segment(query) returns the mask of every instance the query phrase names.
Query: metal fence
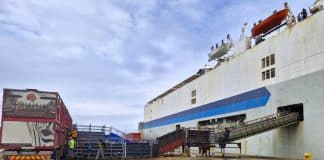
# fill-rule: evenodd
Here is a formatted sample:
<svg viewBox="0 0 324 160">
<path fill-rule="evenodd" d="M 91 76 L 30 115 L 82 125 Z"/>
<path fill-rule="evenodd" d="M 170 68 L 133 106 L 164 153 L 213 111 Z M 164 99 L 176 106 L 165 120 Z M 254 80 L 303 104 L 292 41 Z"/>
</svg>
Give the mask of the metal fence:
<svg viewBox="0 0 324 160">
<path fill-rule="evenodd" d="M 84 125 L 75 125 L 78 132 L 78 136 L 76 140 L 77 144 L 75 150 L 75 158 L 82 160 L 82 159 L 87 160 L 95 159 L 98 153 L 99 147 L 98 148 L 100 139 L 104 139 L 105 146 L 103 150 L 104 155 L 104 159 L 109 159 L 142 158 L 149 158 L 154 155 L 153 150 L 155 146 L 153 142 L 149 141 L 139 141 L 133 142 L 126 139 L 125 133 L 115 128 L 111 127 L 102 126 Z"/>
</svg>

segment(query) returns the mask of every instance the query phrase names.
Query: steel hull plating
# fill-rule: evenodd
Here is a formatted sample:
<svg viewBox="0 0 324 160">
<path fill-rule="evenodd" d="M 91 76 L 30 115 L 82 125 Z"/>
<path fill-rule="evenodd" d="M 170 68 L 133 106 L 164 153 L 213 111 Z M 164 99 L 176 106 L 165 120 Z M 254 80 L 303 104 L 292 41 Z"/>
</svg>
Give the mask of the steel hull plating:
<svg viewBox="0 0 324 160">
<path fill-rule="evenodd" d="M 324 71 L 319 71 L 305 76 L 284 82 L 275 85 L 271 85 L 266 87 L 271 94 L 270 98 L 267 105 L 262 107 L 226 114 L 219 115 L 218 117 L 221 117 L 240 114 L 246 114 L 247 120 L 252 120 L 256 118 L 272 114 L 277 112 L 278 107 L 283 106 L 302 103 L 303 104 L 304 120 L 297 125 L 278 129 L 248 138 L 241 140 L 242 146 L 242 154 L 252 155 L 287 158 L 299 158 L 306 152 L 311 152 L 314 158 L 320 158 L 324 150 L 324 146 L 321 141 L 324 130 L 321 122 L 324 122 L 324 108 L 323 110 L 324 102 Z M 143 130 L 147 139 L 152 139 L 162 135 L 175 129 L 175 125 L 171 124 L 147 129 Z M 213 118 L 213 116 L 179 123 L 176 123 L 184 127 L 196 127 L 198 121 Z M 238 153 L 237 149 L 232 151 Z"/>
</svg>

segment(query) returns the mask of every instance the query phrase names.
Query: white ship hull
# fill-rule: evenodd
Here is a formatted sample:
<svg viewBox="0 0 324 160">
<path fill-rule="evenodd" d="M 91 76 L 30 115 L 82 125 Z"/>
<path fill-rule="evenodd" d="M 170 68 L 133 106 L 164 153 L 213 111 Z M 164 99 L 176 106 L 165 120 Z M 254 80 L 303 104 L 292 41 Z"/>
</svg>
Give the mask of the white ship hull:
<svg viewBox="0 0 324 160">
<path fill-rule="evenodd" d="M 279 112 L 278 108 L 291 105 L 302 104 L 302 111 L 305 119 L 297 125 L 277 129 L 244 139 L 240 140 L 243 154 L 284 158 L 301 158 L 306 151 L 312 153 L 314 159 L 323 159 L 324 147 L 323 139 L 324 129 L 322 124 L 324 120 L 324 17 L 324 12 L 321 11 L 307 19 L 252 48 L 243 53 L 238 55 L 214 69 L 185 84 L 169 93 L 164 94 L 151 101 L 145 106 L 144 112 L 144 124 L 142 130 L 145 139 L 153 139 L 166 133 L 175 130 L 177 124 L 183 127 L 197 127 L 199 121 L 244 114 L 247 121 Z M 275 55 L 275 63 L 263 66 L 262 67 L 263 59 L 273 54 Z M 274 67 L 275 71 L 273 77 L 271 72 Z M 196 102 L 192 104 L 193 97 Z M 195 96 L 191 93 L 195 90 Z M 237 149 L 232 151 L 238 153 Z M 269 77 L 266 76 L 269 70 Z"/>
</svg>

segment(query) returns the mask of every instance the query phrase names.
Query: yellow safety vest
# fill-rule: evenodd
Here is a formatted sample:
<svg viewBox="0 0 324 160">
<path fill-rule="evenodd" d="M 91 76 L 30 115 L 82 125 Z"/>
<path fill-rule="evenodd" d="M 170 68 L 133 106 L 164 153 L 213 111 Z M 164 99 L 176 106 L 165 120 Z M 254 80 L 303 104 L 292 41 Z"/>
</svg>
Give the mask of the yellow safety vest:
<svg viewBox="0 0 324 160">
<path fill-rule="evenodd" d="M 75 142 L 72 138 L 69 142 L 69 147 L 70 149 L 74 149 L 75 145 Z"/>
<path fill-rule="evenodd" d="M 99 142 L 98 145 L 99 149 L 103 149 L 104 147 L 103 142 Z"/>
</svg>

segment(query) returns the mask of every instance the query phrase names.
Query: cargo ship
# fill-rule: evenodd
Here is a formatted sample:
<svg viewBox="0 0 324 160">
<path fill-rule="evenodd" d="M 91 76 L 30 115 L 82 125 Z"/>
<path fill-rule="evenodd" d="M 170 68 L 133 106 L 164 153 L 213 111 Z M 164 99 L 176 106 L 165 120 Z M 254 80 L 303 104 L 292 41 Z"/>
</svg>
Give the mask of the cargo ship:
<svg viewBox="0 0 324 160">
<path fill-rule="evenodd" d="M 275 129 L 238 140 L 242 146 L 242 154 L 248 155 L 285 158 L 301 158 L 307 151 L 316 159 L 321 159 L 324 151 L 324 144 L 322 138 L 324 134 L 324 130 L 321 124 L 324 120 L 324 21 L 323 0 L 317 0 L 311 8 L 309 15 L 295 16 L 287 5 L 281 10 L 275 13 L 252 27 L 252 36 L 242 36 L 238 42 L 234 44 L 230 39 L 219 46 L 213 46 L 209 54 L 209 61 L 215 61 L 216 65 L 210 68 L 204 68 L 151 100 L 144 106 L 144 121 L 139 124 L 139 129 L 142 133 L 144 139 L 152 140 L 180 128 L 216 128 L 229 127 L 265 116 L 275 114 L 283 111 L 299 113 L 302 117 L 302 121 L 296 124 Z M 238 153 L 234 149 L 228 152 Z"/>
</svg>

